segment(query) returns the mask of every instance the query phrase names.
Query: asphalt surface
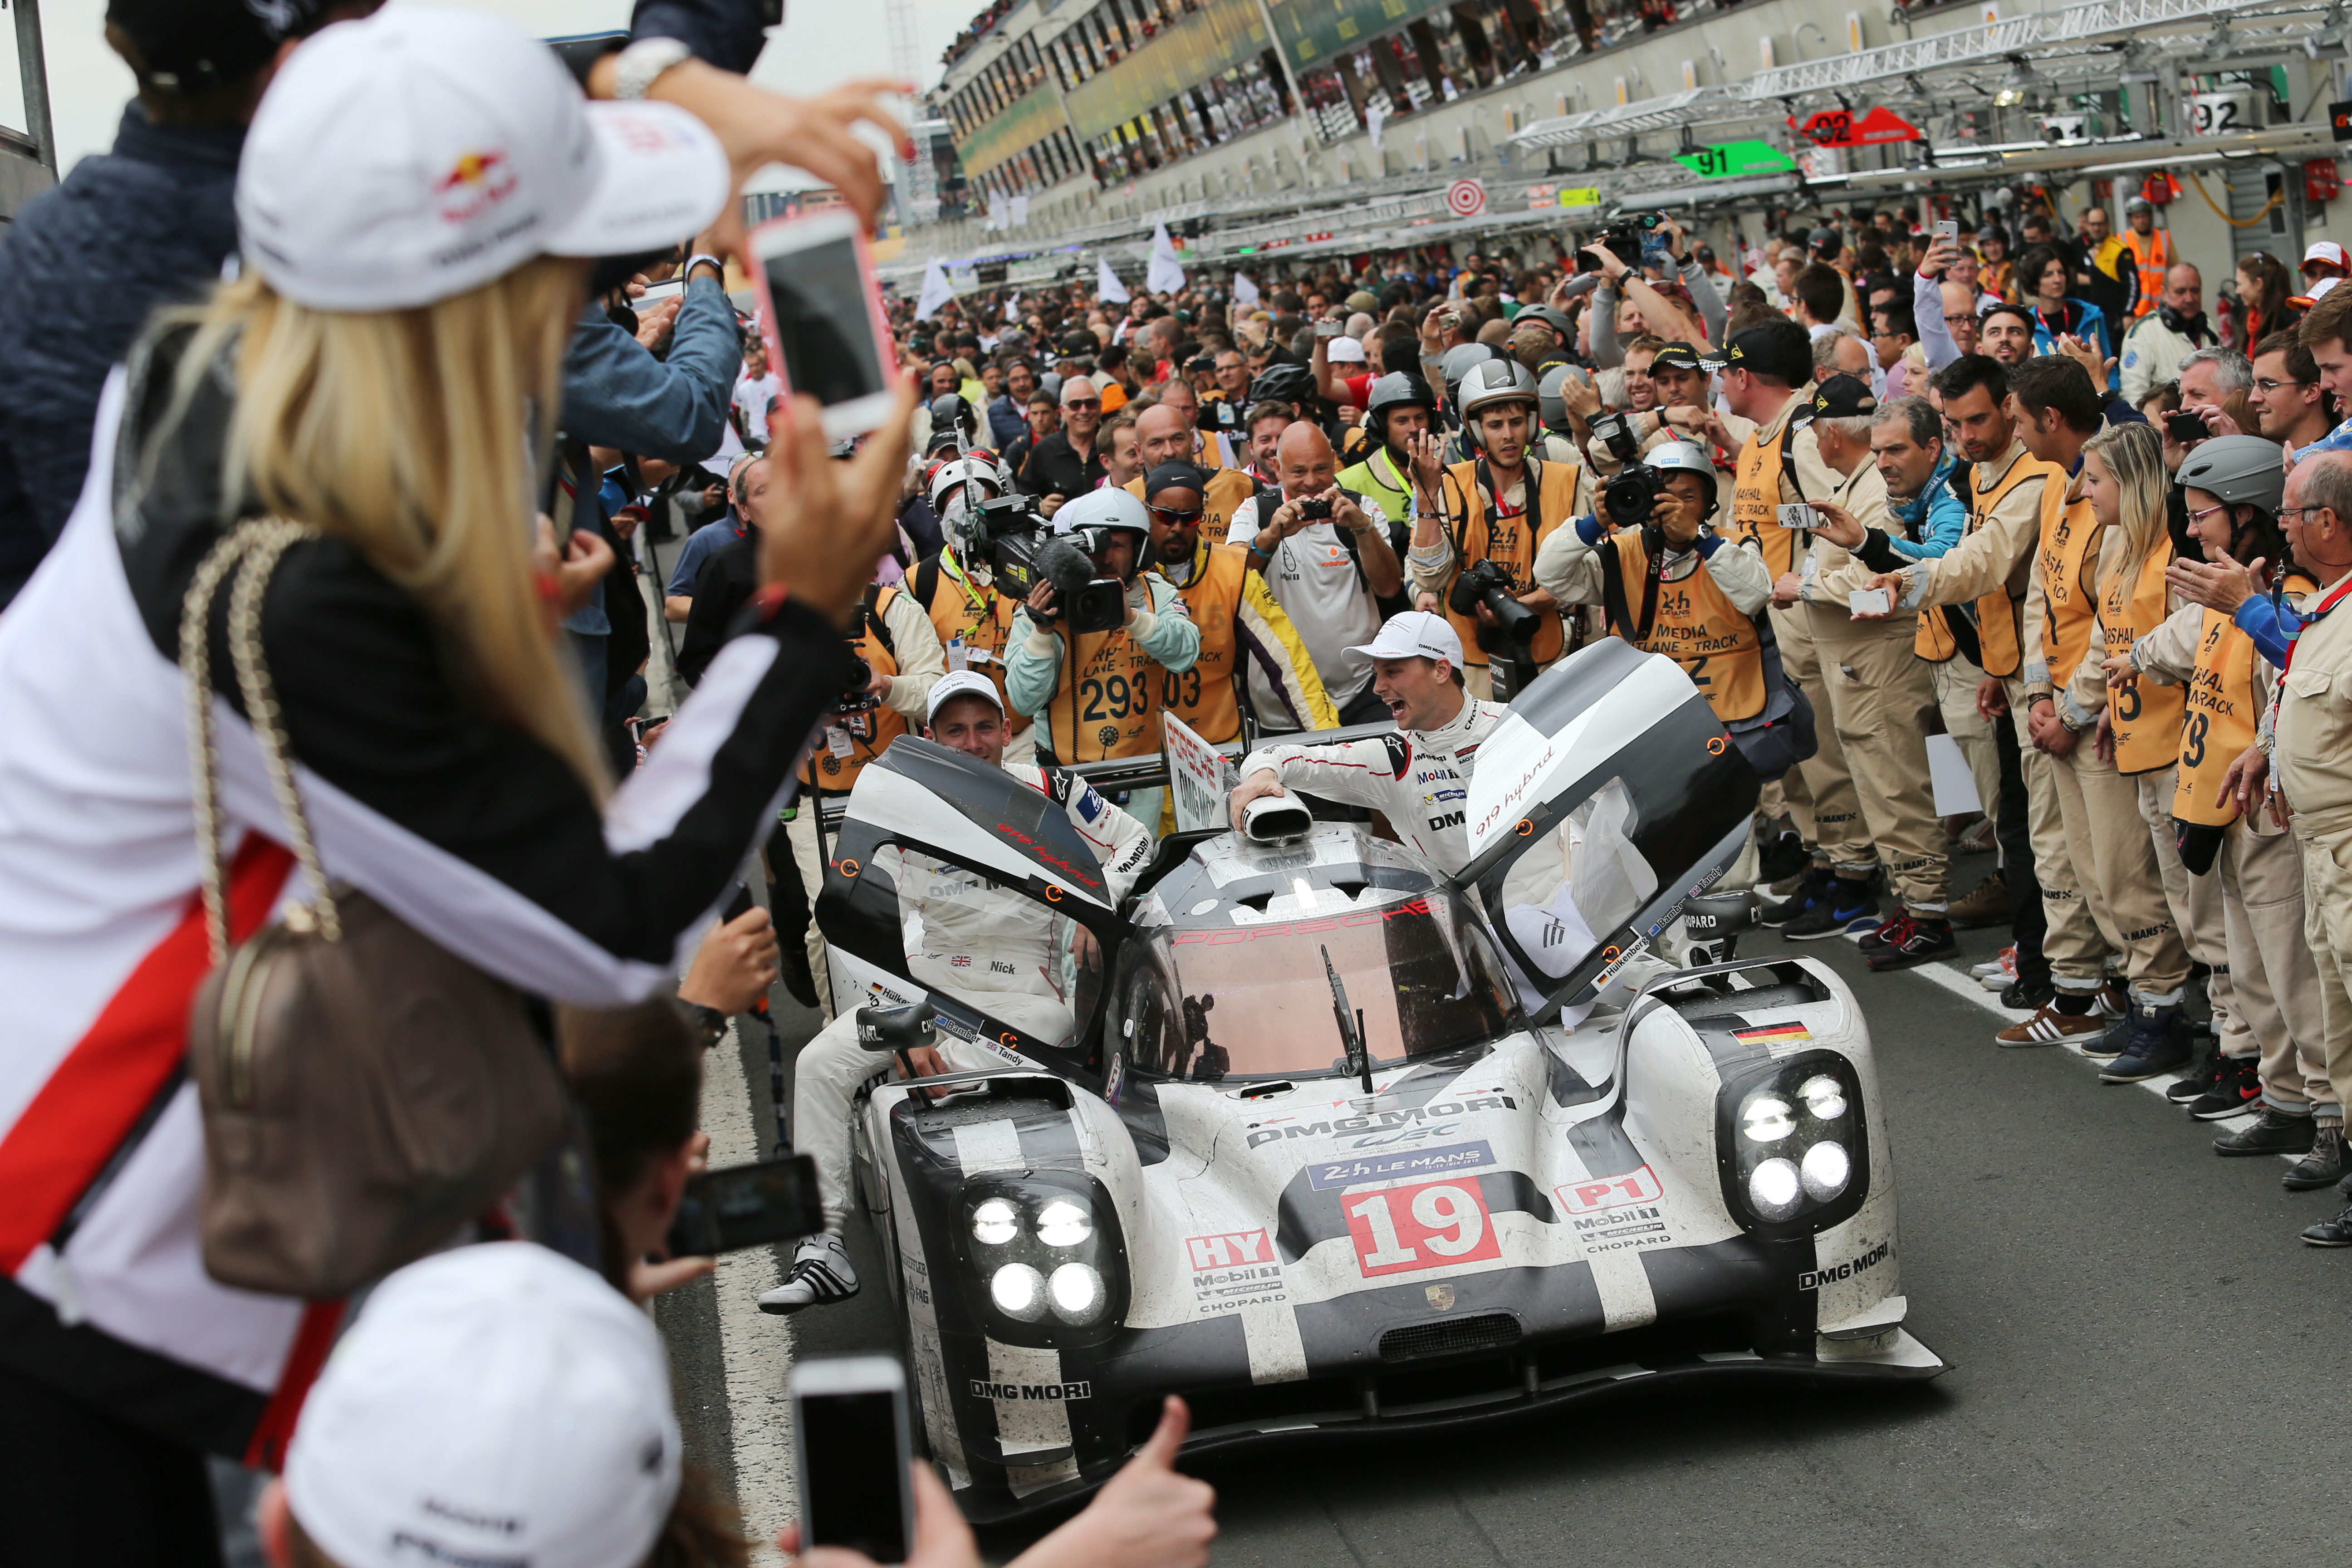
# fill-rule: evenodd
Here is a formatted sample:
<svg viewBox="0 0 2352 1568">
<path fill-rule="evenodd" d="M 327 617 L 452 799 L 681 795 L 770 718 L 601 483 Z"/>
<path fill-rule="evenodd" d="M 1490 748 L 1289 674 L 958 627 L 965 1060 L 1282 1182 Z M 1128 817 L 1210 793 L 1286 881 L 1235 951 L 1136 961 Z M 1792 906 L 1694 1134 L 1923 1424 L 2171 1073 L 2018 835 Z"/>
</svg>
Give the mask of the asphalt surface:
<svg viewBox="0 0 2352 1568">
<path fill-rule="evenodd" d="M 2009 1019 L 1920 974 L 1870 975 L 1848 942 L 1787 942 L 1769 931 L 1747 939 L 1741 956 L 1795 952 L 1827 961 L 1852 983 L 1872 1025 L 1901 1203 L 1898 1249 L 1910 1331 L 1953 1367 L 1935 1383 L 1901 1392 L 1826 1392 L 1737 1382 L 1651 1392 L 1637 1384 L 1583 1405 L 1423 1436 L 1312 1442 L 1191 1467 L 1219 1488 L 1217 1563 L 1228 1564 L 2157 1564 L 2335 1560 L 2344 1533 L 2338 1451 L 2352 1254 L 2305 1247 L 2296 1233 L 2344 1205 L 2336 1192 L 2285 1193 L 2277 1159 L 2217 1159 L 2215 1133 L 2138 1086 L 2101 1086 L 2094 1065 L 2064 1049 L 2000 1050 L 1991 1037 Z M 781 1380 L 790 1357 L 895 1348 L 876 1241 L 858 1216 L 850 1246 L 866 1288 L 856 1300 L 783 1320 L 744 1310 L 751 1291 L 781 1280 L 784 1249 L 730 1258 L 720 1276 L 661 1301 L 690 1458 L 757 1521 L 791 1516 L 789 1458 L 778 1459 Z M 705 1105 L 766 1141 L 771 1121 L 766 1037 L 754 1026 L 734 1041 L 741 1071 L 718 1070 Z M 779 989 L 773 1005 L 788 1058 L 819 1025 Z M 982 1535 L 989 1559 L 1004 1562 L 1055 1521 Z M 1966 934 L 1948 983 L 2007 941 L 1989 930 Z M 1955 863 L 1962 890 L 1992 866 L 1978 856 Z"/>
</svg>

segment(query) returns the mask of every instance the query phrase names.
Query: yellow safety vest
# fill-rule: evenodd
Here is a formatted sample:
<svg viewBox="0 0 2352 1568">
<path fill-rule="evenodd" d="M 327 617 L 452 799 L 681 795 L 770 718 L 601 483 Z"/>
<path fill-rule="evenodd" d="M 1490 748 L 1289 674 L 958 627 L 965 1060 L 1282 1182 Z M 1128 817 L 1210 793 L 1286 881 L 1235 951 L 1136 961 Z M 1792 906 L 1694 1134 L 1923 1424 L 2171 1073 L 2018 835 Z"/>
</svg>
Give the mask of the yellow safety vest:
<svg viewBox="0 0 2352 1568">
<path fill-rule="evenodd" d="M 1489 520 L 1486 489 L 1492 480 L 1484 458 L 1449 466 L 1453 491 L 1463 498 L 1463 512 L 1453 521 L 1456 566 L 1465 569 L 1480 560 L 1492 560 L 1507 568 L 1516 587 L 1522 593 L 1535 587 L 1533 569 L 1539 546 L 1559 528 L 1572 523 L 1580 469 L 1573 461 L 1527 459 L 1526 510 L 1516 516 Z M 1565 636 L 1558 608 L 1544 609 L 1530 647 L 1538 667 L 1549 666 L 1562 655 Z M 1485 668 L 1488 660 L 1476 641 L 1477 619 L 1454 611 L 1449 604 L 1444 609 L 1462 643 L 1465 665 Z"/>
<path fill-rule="evenodd" d="M 1651 562 L 1640 528 L 1626 528 L 1607 538 L 1603 547 L 1612 550 L 1619 595 L 1607 595 L 1611 630 L 1645 650 L 1664 654 L 1682 664 L 1719 720 L 1727 723 L 1756 717 L 1768 702 L 1761 637 L 1753 620 L 1732 604 L 1702 562 L 1680 582 L 1658 584 L 1653 620 L 1645 637 L 1639 626 L 1621 623 L 1620 605 L 1626 619 L 1639 620 L 1648 590 Z"/>
<path fill-rule="evenodd" d="M 845 794 L 852 788 L 863 768 L 910 728 L 908 720 L 895 710 L 879 703 L 860 712 L 831 715 L 819 731 L 814 750 L 800 770 L 801 782 L 822 795 Z M 894 655 L 877 633 L 882 617 L 898 590 L 885 586 L 862 618 L 857 651 L 877 672 L 891 677 L 900 672 Z"/>
<path fill-rule="evenodd" d="M 2111 695 L 2109 711 L 2116 746 L 2116 765 L 2120 773 L 2134 774 L 2157 771 L 2175 763 L 2179 753 L 2184 708 L 2184 689 L 2142 681 Z M 2127 652 L 2132 643 L 2161 624 L 2168 615 L 2165 573 L 2174 555 L 2168 540 L 2161 540 L 2137 574 L 2120 574 L 2104 586 L 2099 614 L 2107 657 Z"/>
</svg>

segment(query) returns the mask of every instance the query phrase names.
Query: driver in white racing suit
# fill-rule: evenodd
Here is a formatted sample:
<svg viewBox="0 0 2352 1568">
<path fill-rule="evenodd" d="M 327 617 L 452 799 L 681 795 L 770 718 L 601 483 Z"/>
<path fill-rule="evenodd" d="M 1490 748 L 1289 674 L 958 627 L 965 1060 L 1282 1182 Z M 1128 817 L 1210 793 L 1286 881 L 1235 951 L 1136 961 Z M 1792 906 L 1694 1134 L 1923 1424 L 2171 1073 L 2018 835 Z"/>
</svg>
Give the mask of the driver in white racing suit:
<svg viewBox="0 0 2352 1568">
<path fill-rule="evenodd" d="M 1092 957 L 1092 935 L 1025 896 L 1001 889 L 978 874 L 888 847 L 877 854 L 874 866 L 898 888 L 908 973 L 915 984 L 957 999 L 1042 1041 L 1063 1044 L 1076 1026 L 1068 996 L 1068 960 Z M 841 1240 L 850 1205 L 850 1115 L 857 1091 L 891 1069 L 857 1041 L 857 1009 L 848 1009 L 807 1044 L 794 1065 L 793 1118 L 798 1151 L 814 1157 L 826 1231 L 800 1244 L 784 1283 L 759 1298 L 761 1310 L 779 1313 L 847 1299 L 860 1288 Z M 989 677 L 970 670 L 949 673 L 929 693 L 925 737 L 998 766 L 1059 803 L 1103 868 L 1111 902 L 1123 898 L 1151 855 L 1153 839 L 1144 826 L 1063 769 L 1003 763 L 1009 732 L 1002 700 Z M 953 1039 L 942 1034 L 940 1044 L 909 1052 L 919 1076 L 931 1076 L 1026 1062 L 1004 1047 Z"/>
<path fill-rule="evenodd" d="M 1444 616 L 1412 610 L 1389 617 L 1372 642 L 1345 650 L 1370 657 L 1375 669 L 1372 689 L 1390 709 L 1400 732 L 1324 745 L 1284 743 L 1263 746 L 1244 759 L 1229 805 L 1237 830 L 1248 802 L 1289 789 L 1381 811 L 1404 843 L 1451 875 L 1469 861 L 1465 820 L 1468 787 L 1478 747 L 1508 710 L 1504 704 L 1470 698 L 1465 689 L 1461 639 Z"/>
</svg>

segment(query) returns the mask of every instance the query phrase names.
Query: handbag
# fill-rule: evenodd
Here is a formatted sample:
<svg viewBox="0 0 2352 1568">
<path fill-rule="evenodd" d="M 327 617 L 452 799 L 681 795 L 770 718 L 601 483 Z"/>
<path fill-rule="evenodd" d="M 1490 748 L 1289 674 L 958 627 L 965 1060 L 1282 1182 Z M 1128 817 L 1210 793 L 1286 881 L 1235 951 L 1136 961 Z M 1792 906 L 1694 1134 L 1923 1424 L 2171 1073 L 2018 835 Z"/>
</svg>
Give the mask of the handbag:
<svg viewBox="0 0 2352 1568">
<path fill-rule="evenodd" d="M 179 650 L 186 685 L 194 805 L 212 969 L 196 993 L 187 1046 L 204 1123 L 205 1167 L 200 1217 L 204 1267 L 216 1281 L 243 1289 L 308 1298 L 340 1297 L 443 1245 L 512 1185 L 565 1128 L 567 1089 L 522 994 L 429 941 L 366 893 L 326 880 L 300 795 L 259 635 L 263 592 L 281 554 L 318 531 L 279 519 L 239 524 L 201 563 L 182 605 Z M 311 896 L 231 950 L 225 894 L 208 627 L 214 598 L 234 566 L 226 627 L 234 673 Z"/>
</svg>

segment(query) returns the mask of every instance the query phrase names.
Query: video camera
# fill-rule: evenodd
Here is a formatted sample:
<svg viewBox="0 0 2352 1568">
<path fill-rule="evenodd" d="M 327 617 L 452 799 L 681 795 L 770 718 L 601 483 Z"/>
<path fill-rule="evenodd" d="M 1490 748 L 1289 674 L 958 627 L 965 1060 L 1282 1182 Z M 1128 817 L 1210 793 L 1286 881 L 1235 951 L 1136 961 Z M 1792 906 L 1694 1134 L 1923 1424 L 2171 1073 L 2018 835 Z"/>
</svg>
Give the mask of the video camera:
<svg viewBox="0 0 2352 1568">
<path fill-rule="evenodd" d="M 1125 588 L 1116 578 L 1099 574 L 1090 553 L 1076 538 L 1055 535 L 1029 496 L 1014 494 L 979 502 L 972 529 L 975 552 L 987 561 L 998 593 L 1024 604 L 1040 583 L 1052 586 L 1057 602 L 1054 611 L 1030 613 L 1040 621 L 1064 618 L 1074 632 L 1089 633 L 1115 630 L 1125 623 Z"/>
<path fill-rule="evenodd" d="M 1658 214 L 1646 214 L 1612 223 L 1606 227 L 1592 247 L 1608 249 L 1630 268 L 1639 269 L 1651 245 L 1651 236 L 1663 221 Z M 1580 247 L 1578 257 L 1579 272 L 1597 272 L 1602 269 L 1599 262 L 1585 256 Z"/>
<path fill-rule="evenodd" d="M 1601 500 L 1603 511 L 1614 527 L 1637 528 L 1649 523 L 1655 501 L 1664 493 L 1665 474 L 1645 464 L 1637 464 L 1622 469 L 1603 487 Z"/>
<path fill-rule="evenodd" d="M 1517 600 L 1514 580 L 1507 569 L 1491 560 L 1480 560 L 1459 573 L 1448 595 L 1448 607 L 1456 615 L 1474 617 L 1482 605 L 1494 616 L 1495 626 L 1478 622 L 1475 637 L 1480 648 L 1489 654 L 1495 701 L 1507 701 L 1536 676 L 1531 645 L 1541 619 L 1539 613 Z"/>
</svg>

